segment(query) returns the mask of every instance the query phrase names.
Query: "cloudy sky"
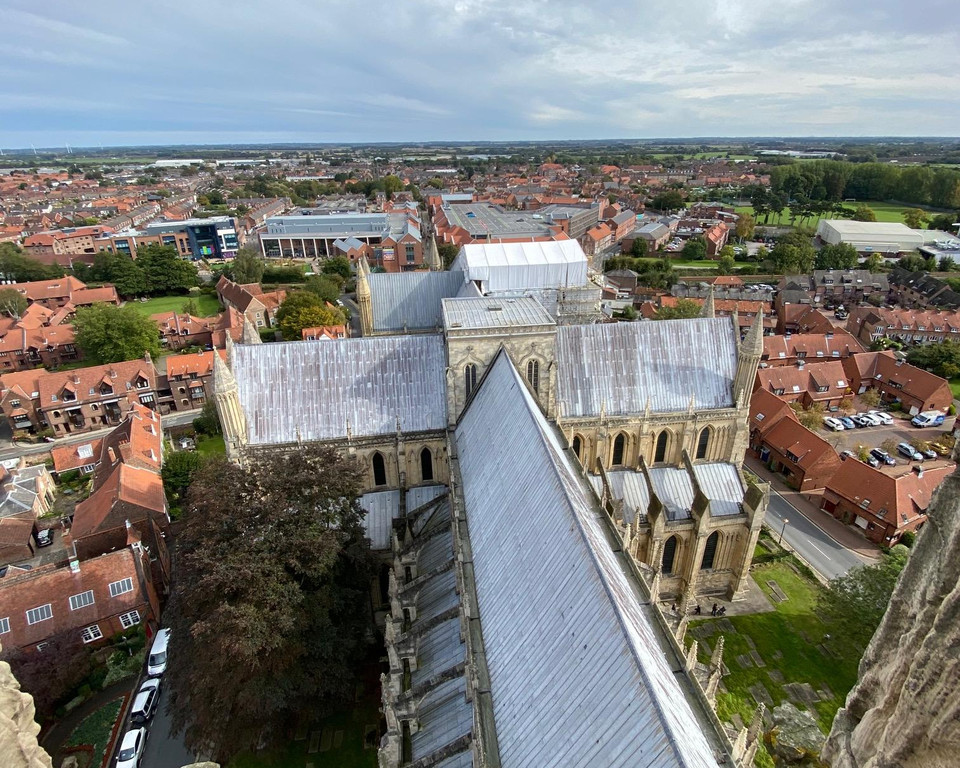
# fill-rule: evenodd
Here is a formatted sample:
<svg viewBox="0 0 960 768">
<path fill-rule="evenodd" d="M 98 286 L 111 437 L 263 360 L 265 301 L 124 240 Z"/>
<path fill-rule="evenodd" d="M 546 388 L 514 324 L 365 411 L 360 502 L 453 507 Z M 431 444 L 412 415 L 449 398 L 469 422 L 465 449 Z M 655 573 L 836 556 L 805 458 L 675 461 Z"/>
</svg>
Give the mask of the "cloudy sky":
<svg viewBox="0 0 960 768">
<path fill-rule="evenodd" d="M 162 3 L 132 0 L 0 0 L 0 147 L 286 141 L 377 141 L 582 139 L 632 137 L 841 135 L 959 135 L 960 129 L 960 14 L 950 0 L 684 0 L 585 1 L 559 0 L 171 0 Z"/>
</svg>

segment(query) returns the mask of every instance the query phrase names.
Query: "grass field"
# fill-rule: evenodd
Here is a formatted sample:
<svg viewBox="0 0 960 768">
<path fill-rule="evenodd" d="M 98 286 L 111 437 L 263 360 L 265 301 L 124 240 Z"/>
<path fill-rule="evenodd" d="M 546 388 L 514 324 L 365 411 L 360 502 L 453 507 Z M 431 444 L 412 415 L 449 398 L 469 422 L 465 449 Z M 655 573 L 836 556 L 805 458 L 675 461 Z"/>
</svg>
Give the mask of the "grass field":
<svg viewBox="0 0 960 768">
<path fill-rule="evenodd" d="M 949 381 L 950 387 L 954 398 L 960 400 L 960 378 L 954 378 Z"/>
<path fill-rule="evenodd" d="M 775 612 L 727 617 L 735 629 L 734 633 L 725 632 L 724 661 L 730 673 L 722 679 L 727 692 L 718 694 L 718 715 L 726 721 L 736 712 L 746 724 L 758 705 L 750 689 L 763 686 L 776 705 L 790 698 L 785 687 L 790 684 L 808 684 L 820 698 L 811 707 L 824 733 L 828 732 L 834 716 L 856 680 L 859 654 L 840 643 L 828 640 L 828 628 L 815 613 L 817 596 L 822 587 L 794 570 L 784 561 L 756 566 L 752 572 L 755 580 L 769 598 L 774 590 L 766 583 L 773 580 L 788 599 L 776 605 Z M 750 657 L 754 649 L 765 666 L 739 662 Z M 700 658 L 706 663 L 710 659 L 705 651 Z M 707 619 L 697 624 L 715 621 Z"/>
<path fill-rule="evenodd" d="M 224 439 L 221 435 L 211 436 L 204 436 L 198 435 L 196 444 L 197 452 L 204 456 L 210 456 L 225 455 L 225 444 Z"/>
<path fill-rule="evenodd" d="M 903 223 L 902 211 L 919 206 L 902 205 L 875 201 L 863 201 L 863 203 L 874 211 L 878 222 Z M 790 212 L 787 208 L 780 217 L 779 224 L 786 226 L 790 224 Z M 734 206 L 735 213 L 748 213 L 753 215 L 753 206 Z M 814 227 L 821 217 L 809 218 L 803 223 Z M 852 211 L 861 203 L 847 203 L 846 207 Z M 776 216 L 770 216 L 768 224 L 773 225 L 777 224 Z M 930 211 L 926 211 L 929 216 L 937 215 Z M 824 218 L 833 218 L 832 214 L 828 214 Z M 763 224 L 762 219 L 757 224 Z"/>
<path fill-rule="evenodd" d="M 200 317 L 207 317 L 219 314 L 220 308 L 216 297 L 205 294 L 192 294 L 188 295 L 165 296 L 149 299 L 145 302 L 135 301 L 127 302 L 144 315 L 149 315 L 174 311 L 180 312 L 187 301 L 191 300 L 197 305 Z"/>
</svg>

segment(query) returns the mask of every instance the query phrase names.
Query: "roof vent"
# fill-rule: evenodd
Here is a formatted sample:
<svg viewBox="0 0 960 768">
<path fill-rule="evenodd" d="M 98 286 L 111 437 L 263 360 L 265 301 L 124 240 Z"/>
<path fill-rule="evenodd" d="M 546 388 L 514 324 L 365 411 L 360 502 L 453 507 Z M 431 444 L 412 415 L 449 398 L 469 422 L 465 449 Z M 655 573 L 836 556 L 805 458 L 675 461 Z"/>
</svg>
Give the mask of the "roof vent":
<svg viewBox="0 0 960 768">
<path fill-rule="evenodd" d="M 503 311 L 501 310 L 504 309 L 500 306 L 490 306 L 489 308 L 488 306 L 488 311 L 495 312 Z"/>
</svg>

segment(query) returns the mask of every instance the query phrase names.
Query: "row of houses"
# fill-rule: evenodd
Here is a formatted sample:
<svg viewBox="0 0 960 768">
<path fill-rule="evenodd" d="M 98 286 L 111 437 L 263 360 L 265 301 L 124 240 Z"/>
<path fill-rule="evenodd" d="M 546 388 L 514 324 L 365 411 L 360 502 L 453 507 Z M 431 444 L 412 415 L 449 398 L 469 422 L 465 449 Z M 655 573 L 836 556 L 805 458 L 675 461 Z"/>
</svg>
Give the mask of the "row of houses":
<svg viewBox="0 0 960 768">
<path fill-rule="evenodd" d="M 96 643 L 144 622 L 150 635 L 157 628 L 162 601 L 169 587 L 170 563 L 166 540 L 169 518 L 160 470 L 162 465 L 162 432 L 160 416 L 145 406 L 133 404 L 124 422 L 102 439 L 90 443 L 84 459 L 91 474 L 89 497 L 77 504 L 71 522 L 65 521 L 58 540 L 38 559 L 27 545 L 31 534 L 35 532 L 42 509 L 21 511 L 19 533 L 28 539 L 15 548 L 7 544 L 10 537 L 5 535 L 0 583 L 0 640 L 6 649 L 42 650 L 51 638 L 64 632 L 76 632 L 84 643 Z M 62 452 L 73 448 L 54 449 L 55 467 Z M 46 473 L 43 466 L 29 469 Z"/>
</svg>

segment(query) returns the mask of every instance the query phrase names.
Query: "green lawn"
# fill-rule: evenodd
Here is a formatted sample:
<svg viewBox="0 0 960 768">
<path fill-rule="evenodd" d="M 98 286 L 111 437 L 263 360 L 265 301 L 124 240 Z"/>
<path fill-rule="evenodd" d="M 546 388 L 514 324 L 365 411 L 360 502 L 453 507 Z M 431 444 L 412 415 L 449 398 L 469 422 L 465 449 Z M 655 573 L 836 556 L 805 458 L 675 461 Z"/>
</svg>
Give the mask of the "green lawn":
<svg viewBox="0 0 960 768">
<path fill-rule="evenodd" d="M 213 436 L 202 436 L 198 435 L 196 444 L 198 453 L 205 456 L 210 456 L 225 455 L 225 444 L 224 439 L 221 435 Z"/>
<path fill-rule="evenodd" d="M 166 296 L 153 298 L 143 302 L 134 300 L 127 303 L 145 315 L 149 315 L 173 311 L 180 312 L 187 301 L 191 300 L 197 305 L 199 317 L 207 317 L 217 315 L 221 311 L 216 296 L 204 294 L 192 294 L 188 295 Z"/>
<path fill-rule="evenodd" d="M 952 378 L 949 382 L 954 399 L 960 399 L 960 378 Z"/>
<path fill-rule="evenodd" d="M 103 761 L 106 749 L 109 743 L 112 730 L 119 716 L 123 699 L 119 698 L 104 705 L 83 720 L 71 734 L 65 746 L 69 747 L 88 745 L 93 747 L 93 755 L 91 763 L 93 767 L 100 766 Z"/>
<path fill-rule="evenodd" d="M 776 606 L 775 612 L 728 617 L 736 632 L 725 632 L 724 662 L 730 673 L 722 679 L 728 693 L 718 693 L 718 715 L 728 721 L 735 712 L 747 724 L 757 705 L 749 689 L 759 684 L 765 686 L 776 706 L 789 698 L 783 686 L 792 683 L 807 683 L 817 692 L 824 692 L 827 697 L 811 705 L 824 734 L 828 732 L 834 716 L 856 679 L 860 653 L 834 641 L 824 639 L 829 630 L 814 612 L 818 592 L 822 587 L 795 572 L 785 561 L 756 566 L 751 573 L 769 598 L 773 594 L 767 580 L 773 580 L 789 598 Z M 751 656 L 750 639 L 765 666 L 742 665 L 737 657 Z M 709 662 L 709 655 L 703 650 L 700 661 Z M 714 645 L 717 635 L 710 634 L 707 641 Z M 697 625 L 717 621 L 711 618 L 700 621 Z M 775 678 L 778 671 L 783 677 L 782 685 Z"/>
<path fill-rule="evenodd" d="M 878 222 L 884 222 L 903 223 L 902 211 L 920 206 L 903 205 L 874 201 L 858 201 L 858 203 L 847 203 L 846 207 L 854 210 L 861 202 L 873 210 Z M 779 220 L 780 225 L 787 226 L 790 222 L 790 211 L 786 208 Z M 734 206 L 735 213 L 748 213 L 753 215 L 753 206 Z M 815 226 L 821 217 L 805 219 L 804 225 Z M 771 215 L 767 225 L 777 225 L 777 220 L 776 216 Z M 833 214 L 828 214 L 824 218 L 833 218 Z M 929 216 L 937 215 L 927 210 Z M 763 225 L 762 217 L 758 224 Z"/>
</svg>

